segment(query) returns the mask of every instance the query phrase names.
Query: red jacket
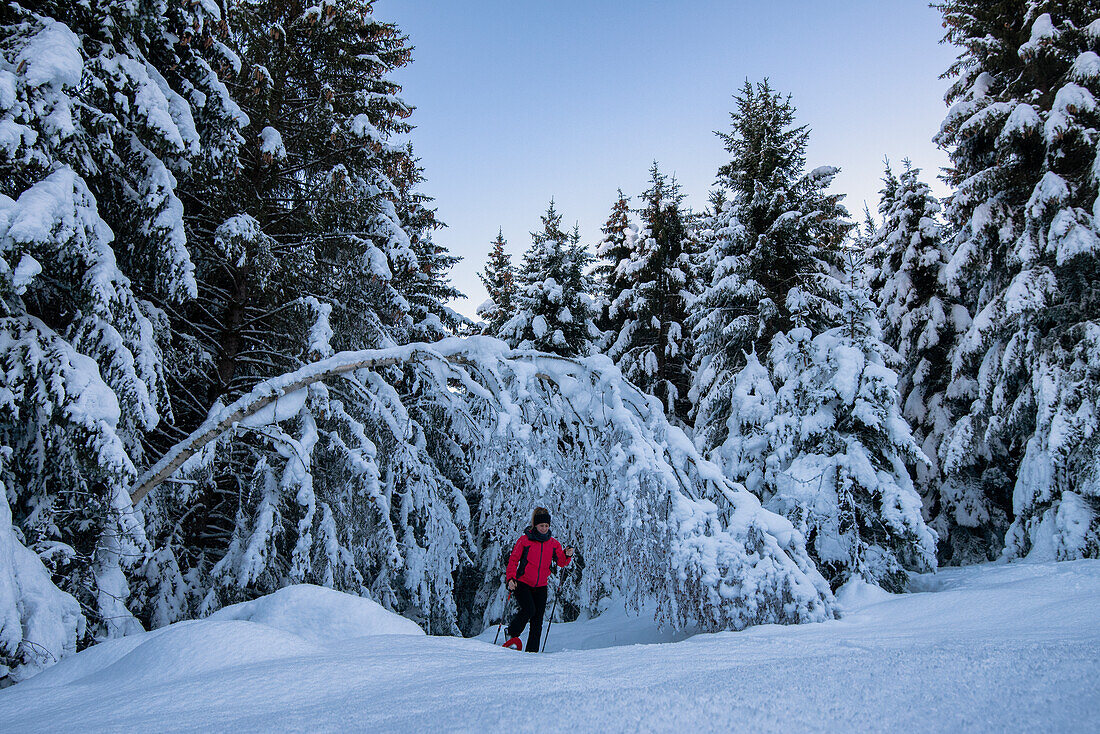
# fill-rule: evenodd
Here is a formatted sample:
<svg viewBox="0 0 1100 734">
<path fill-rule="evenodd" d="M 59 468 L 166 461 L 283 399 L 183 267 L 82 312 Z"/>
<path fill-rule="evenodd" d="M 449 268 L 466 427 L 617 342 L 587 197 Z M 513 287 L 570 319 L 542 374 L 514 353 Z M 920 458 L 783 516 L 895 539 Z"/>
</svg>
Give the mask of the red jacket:
<svg viewBox="0 0 1100 734">
<path fill-rule="evenodd" d="M 531 587 L 546 586 L 551 572 L 551 565 L 555 560 L 558 566 L 564 567 L 570 564 L 571 558 L 566 556 L 560 543 L 551 537 L 544 541 L 540 541 L 531 537 L 536 532 L 529 527 L 517 541 L 510 555 L 507 569 L 506 580 L 515 579 Z"/>
</svg>

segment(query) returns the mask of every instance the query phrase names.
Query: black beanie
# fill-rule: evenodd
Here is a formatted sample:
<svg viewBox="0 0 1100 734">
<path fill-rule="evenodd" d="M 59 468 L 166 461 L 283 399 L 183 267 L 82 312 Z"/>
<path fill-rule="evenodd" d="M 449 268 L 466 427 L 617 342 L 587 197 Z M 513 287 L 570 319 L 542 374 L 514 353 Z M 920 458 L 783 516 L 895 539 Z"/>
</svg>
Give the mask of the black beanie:
<svg viewBox="0 0 1100 734">
<path fill-rule="evenodd" d="M 533 527 L 543 523 L 551 524 L 551 518 L 549 512 L 541 512 L 533 515 Z"/>
</svg>

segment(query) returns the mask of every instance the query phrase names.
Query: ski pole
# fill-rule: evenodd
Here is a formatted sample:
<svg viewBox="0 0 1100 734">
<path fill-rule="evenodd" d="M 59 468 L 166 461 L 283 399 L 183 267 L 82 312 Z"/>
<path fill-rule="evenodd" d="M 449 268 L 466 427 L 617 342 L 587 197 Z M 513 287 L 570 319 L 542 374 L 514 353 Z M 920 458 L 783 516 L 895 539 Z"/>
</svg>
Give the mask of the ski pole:
<svg viewBox="0 0 1100 734">
<path fill-rule="evenodd" d="M 506 615 L 507 610 L 511 595 L 511 591 L 509 589 L 506 599 L 500 622 L 498 625 L 498 629 L 496 634 L 494 638 L 494 645 L 496 645 L 498 641 L 500 632 L 503 624 L 503 620 Z"/>
<path fill-rule="evenodd" d="M 556 589 L 552 611 L 547 624 L 547 629 L 541 646 L 540 647 L 540 652 L 545 652 L 546 648 L 545 646 L 548 639 L 550 628 L 552 625 L 553 618 L 563 582 L 566 569 L 562 567 L 559 577 L 559 582 Z"/>
</svg>

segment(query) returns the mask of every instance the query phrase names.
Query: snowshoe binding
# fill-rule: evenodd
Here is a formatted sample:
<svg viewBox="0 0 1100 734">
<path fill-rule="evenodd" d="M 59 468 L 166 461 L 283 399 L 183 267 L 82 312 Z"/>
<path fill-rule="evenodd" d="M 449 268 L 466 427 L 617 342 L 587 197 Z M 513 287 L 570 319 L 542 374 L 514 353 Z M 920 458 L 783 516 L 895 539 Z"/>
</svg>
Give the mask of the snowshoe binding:
<svg viewBox="0 0 1100 734">
<path fill-rule="evenodd" d="M 503 647 L 513 649 L 519 651 L 523 651 L 523 645 L 521 639 L 518 637 L 514 637 L 509 639 L 504 643 L 503 642 Z"/>
</svg>

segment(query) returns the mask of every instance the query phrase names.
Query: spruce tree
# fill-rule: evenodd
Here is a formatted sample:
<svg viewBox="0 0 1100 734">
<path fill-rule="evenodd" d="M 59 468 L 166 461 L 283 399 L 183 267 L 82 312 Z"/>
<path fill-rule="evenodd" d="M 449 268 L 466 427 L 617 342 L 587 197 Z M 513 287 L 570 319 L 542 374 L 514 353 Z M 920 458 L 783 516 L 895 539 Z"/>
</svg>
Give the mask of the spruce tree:
<svg viewBox="0 0 1100 734">
<path fill-rule="evenodd" d="M 769 439 L 762 486 L 765 506 L 788 517 L 805 534 L 811 555 L 834 589 L 855 576 L 894 592 L 905 590 L 909 570 L 926 571 L 935 567 L 935 537 L 922 520 L 920 497 L 914 489 L 905 464 L 926 462 L 899 410 L 896 374 L 886 365 L 891 351 L 881 340 L 875 308 L 862 276 L 863 263 L 853 256 L 842 293 L 841 325 L 815 336 L 804 324 L 805 313 L 795 313 L 796 327 L 776 335 L 770 357 L 776 389 L 771 419 L 762 431 Z"/>
<path fill-rule="evenodd" d="M 718 170 L 718 184 L 726 193 L 715 201 L 725 200 L 701 226 L 712 233 L 703 240 L 710 248 L 699 254 L 708 279 L 690 312 L 694 344 L 696 377 L 691 391 L 697 404 L 695 439 L 701 450 L 711 453 L 729 439 L 730 391 L 734 375 L 746 364 L 746 355 L 758 353 L 764 362 L 774 334 L 791 328 L 796 310 L 808 314 L 808 326 L 816 334 L 833 325 L 838 314 L 837 284 L 831 273 L 837 261 L 838 246 L 851 227 L 839 195 L 826 193 L 838 169 L 826 166 L 805 172 L 805 149 L 810 131 L 804 126 L 794 126 L 795 107 L 765 81 L 754 86 L 747 82 L 735 99 L 737 109 L 731 113 L 732 131 L 719 134 L 731 159 Z"/>
<path fill-rule="evenodd" d="M 409 143 L 403 150 L 403 155 L 395 156 L 389 163 L 390 168 L 389 177 L 396 187 L 396 208 L 402 231 L 408 236 L 411 248 L 417 259 L 417 266 L 400 269 L 394 274 L 394 286 L 408 304 L 404 321 L 395 331 L 400 341 L 434 341 L 453 334 L 467 319 L 447 306 L 448 302 L 464 296 L 450 283 L 449 272 L 461 258 L 450 254 L 448 250 L 434 241 L 433 235 L 447 226 L 438 219 L 435 209 L 429 208 L 433 198 L 418 190 L 424 179 L 424 172 Z"/>
<path fill-rule="evenodd" d="M 928 186 L 920 180 L 920 171 L 905 161 L 905 169 L 898 178 L 887 168 L 880 210 L 883 220 L 869 244 L 871 283 L 877 283 L 876 295 L 884 342 L 899 354 L 898 387 L 903 417 L 908 421 L 929 462 L 913 465 L 917 487 L 925 501 L 926 515 L 942 540 L 941 558 L 948 562 L 956 553 L 949 541 L 959 535 L 953 531 L 953 514 L 950 502 L 941 497 L 942 477 L 938 469 L 938 447 L 951 422 L 947 394 L 950 372 L 944 368 L 959 335 L 969 327 L 969 314 L 950 295 L 942 277 L 948 256 L 938 215 L 941 207 Z"/>
<path fill-rule="evenodd" d="M 196 293 L 195 268 L 187 248 L 178 178 L 187 174 L 201 149 L 231 145 L 237 124 L 227 90 L 189 41 L 213 42 L 218 12 L 204 5 L 158 7 L 125 2 L 80 3 L 8 3 L 0 11 L 0 118 L 5 140 L 0 149 L 0 226 L 3 356 L 8 391 L 0 421 L 0 442 L 12 451 L 0 472 L 20 534 L 43 558 L 60 587 L 78 599 L 89 624 L 81 622 L 82 644 L 141 628 L 126 605 L 133 589 L 128 581 L 149 553 L 140 517 L 132 512 L 127 491 L 145 457 L 147 434 L 172 415 L 164 349 L 171 337 L 163 308 L 186 300 Z"/>
<path fill-rule="evenodd" d="M 420 186 L 424 175 L 411 149 L 393 140 L 409 130 L 407 107 L 390 75 L 410 60 L 408 41 L 394 24 L 375 19 L 369 2 L 347 1 L 306 7 L 274 2 L 232 4 L 225 15 L 226 82 L 249 123 L 232 153 L 200 160 L 201 172 L 185 181 L 188 233 L 197 265 L 198 299 L 169 313 L 175 328 L 173 390 L 180 395 L 176 419 L 161 435 L 163 448 L 259 382 L 338 352 L 444 337 L 461 319 L 444 305 L 456 293 L 445 277 L 454 259 L 433 240 L 441 226 Z M 452 574 L 458 566 L 468 508 L 452 482 L 458 472 L 451 444 L 467 429 L 447 423 L 453 412 L 400 405 L 393 392 L 416 395 L 432 378 L 414 369 L 392 369 L 383 383 L 367 371 L 319 385 L 283 403 L 280 425 L 242 428 L 189 468 L 190 484 L 160 486 L 142 505 L 160 519 L 150 531 L 156 548 L 140 598 L 144 616 L 159 625 L 273 591 L 288 583 L 316 583 L 371 596 L 439 632 L 456 630 Z"/>
<path fill-rule="evenodd" d="M 621 276 L 616 275 L 616 266 L 622 261 L 629 258 L 630 252 L 627 240 L 632 234 L 632 226 L 630 220 L 629 198 L 619 188 L 617 198 L 605 223 L 601 229 L 603 236 L 596 248 L 597 262 L 592 272 L 599 300 L 599 316 L 596 324 L 606 338 L 614 338 L 616 334 L 611 333 L 611 323 L 609 317 L 609 310 L 612 292 L 619 292 L 628 286 Z M 606 351 L 606 344 L 602 344 L 601 351 Z"/>
<path fill-rule="evenodd" d="M 949 394 L 959 416 L 939 450 L 946 479 L 942 495 L 952 506 L 962 561 L 996 556 L 1006 536 L 1006 555 L 1073 558 L 1100 554 L 1100 512 L 1095 469 L 1099 460 L 1094 406 L 1098 399 L 1096 335 L 1100 311 L 1096 276 L 1100 269 L 1100 240 L 1097 236 L 1096 130 L 1100 125 L 1096 99 L 1100 91 L 1100 28 L 1094 3 L 954 0 L 937 5 L 944 15 L 947 40 L 963 50 L 945 75 L 954 79 L 946 98 L 951 107 L 936 140 L 952 157 L 948 180 L 955 188 L 946 212 L 956 233 L 945 275 L 974 319 L 952 353 Z"/>
<path fill-rule="evenodd" d="M 886 268 L 885 261 L 888 250 L 883 246 L 880 227 L 871 212 L 869 206 L 864 203 L 864 223 L 856 238 L 856 248 L 861 252 L 868 267 L 868 284 L 881 311 L 881 292 L 891 271 Z M 895 206 L 898 186 L 898 180 L 892 169 L 888 159 L 884 159 L 884 173 L 882 179 L 883 186 L 879 191 L 879 198 L 877 210 L 884 219 L 883 228 L 885 227 L 885 219 Z"/>
<path fill-rule="evenodd" d="M 516 312 L 502 327 L 500 335 L 514 347 L 521 349 L 533 349 L 565 356 L 587 355 L 599 333 L 593 321 L 595 314 L 591 296 L 591 284 L 586 269 L 591 257 L 581 243 L 576 228 L 571 235 L 561 228 L 562 219 L 551 200 L 546 213 L 541 217 L 543 229 L 532 233 L 532 245 L 525 255 L 524 262 L 519 274 L 519 287 L 515 298 Z"/>
<path fill-rule="evenodd" d="M 506 250 L 507 243 L 503 236 L 502 230 L 498 230 L 497 238 L 492 242 L 488 260 L 483 271 L 478 274 L 490 298 L 478 308 L 478 313 L 487 320 L 486 333 L 495 336 L 499 334 L 502 326 L 512 316 L 517 288 L 515 272 L 511 262 L 511 257 Z"/>
<path fill-rule="evenodd" d="M 602 251 L 610 255 L 617 250 L 623 250 L 611 273 L 607 293 L 609 300 L 606 351 L 626 378 L 660 400 L 670 418 L 686 422 L 690 408 L 688 393 L 690 382 L 688 336 L 685 324 L 688 281 L 691 273 L 687 216 L 682 210 L 683 195 L 678 184 L 664 175 L 655 162 L 650 171 L 650 186 L 641 196 L 643 207 L 637 212 L 642 227 L 639 232 L 629 232 L 621 246 L 608 239 Z M 618 230 L 613 228 L 609 237 L 618 237 Z"/>
</svg>

